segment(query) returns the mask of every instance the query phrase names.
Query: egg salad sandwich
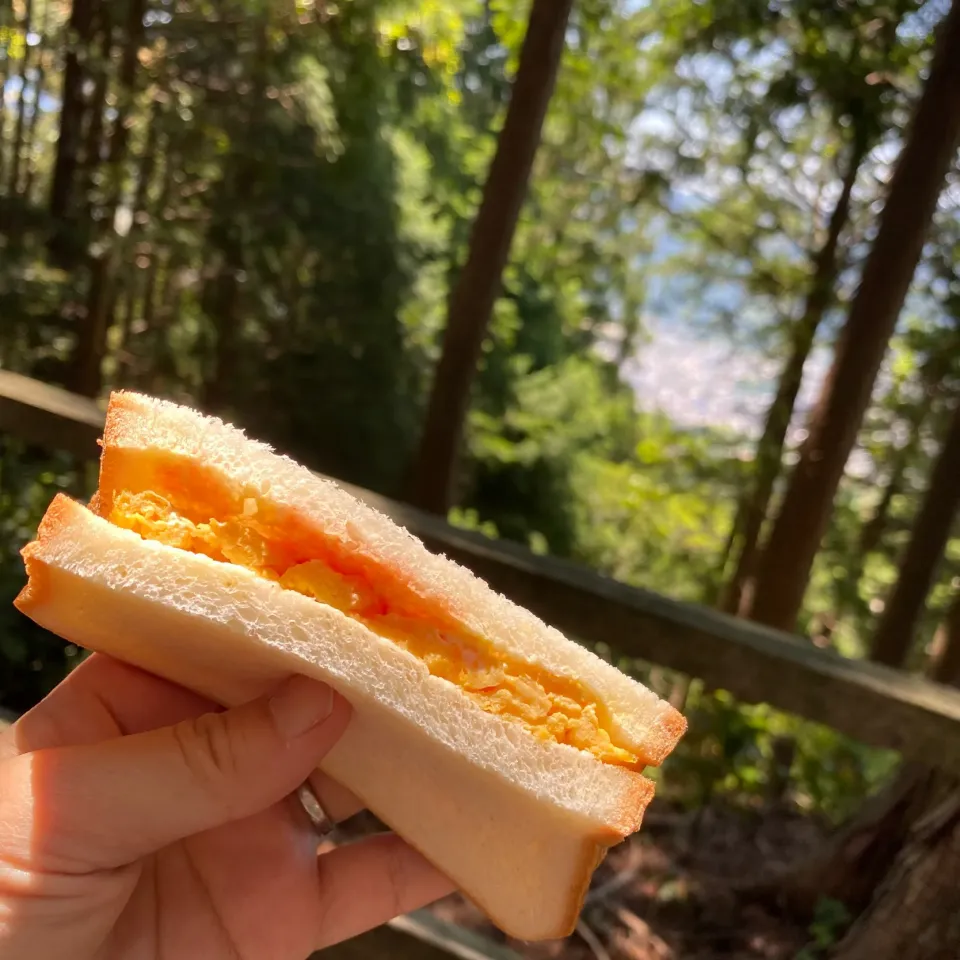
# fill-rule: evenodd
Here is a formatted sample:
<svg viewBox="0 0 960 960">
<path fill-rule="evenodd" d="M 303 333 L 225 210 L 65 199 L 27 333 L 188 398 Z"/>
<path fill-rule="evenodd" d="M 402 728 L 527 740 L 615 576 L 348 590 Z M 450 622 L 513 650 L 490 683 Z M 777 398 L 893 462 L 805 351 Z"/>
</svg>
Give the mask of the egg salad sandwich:
<svg viewBox="0 0 960 960">
<path fill-rule="evenodd" d="M 48 508 L 37 537 L 23 550 L 29 581 L 16 602 L 22 612 L 71 643 L 116 657 L 231 707 L 255 698 L 292 673 L 323 679 L 350 701 L 354 713 L 344 736 L 322 763 L 321 774 L 350 791 L 375 815 L 438 867 L 503 930 L 523 940 L 563 937 L 573 930 L 591 877 L 607 850 L 638 829 L 654 789 L 642 769 L 661 764 L 686 729 L 682 715 L 646 688 L 491 589 L 468 570 L 430 551 L 406 530 L 342 489 L 223 422 L 166 401 L 120 391 L 109 399 L 97 491 L 88 507 L 59 494 Z"/>
</svg>

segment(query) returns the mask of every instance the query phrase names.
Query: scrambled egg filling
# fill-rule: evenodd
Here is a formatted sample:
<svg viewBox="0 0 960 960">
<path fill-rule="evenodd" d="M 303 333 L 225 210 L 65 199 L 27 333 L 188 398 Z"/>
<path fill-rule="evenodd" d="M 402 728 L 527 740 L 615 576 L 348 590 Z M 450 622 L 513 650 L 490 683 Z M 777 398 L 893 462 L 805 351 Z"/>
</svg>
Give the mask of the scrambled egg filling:
<svg viewBox="0 0 960 960">
<path fill-rule="evenodd" d="M 107 520 L 148 539 L 252 570 L 259 575 L 338 610 L 419 658 L 432 674 L 457 685 L 484 710 L 522 723 L 536 736 L 577 747 L 610 764 L 636 766 L 639 757 L 613 744 L 598 716 L 597 705 L 579 682 L 555 676 L 540 668 L 503 656 L 463 628 L 451 629 L 433 618 L 376 588 L 368 576 L 339 572 L 327 560 L 305 559 L 297 555 L 279 529 L 261 521 L 256 500 L 246 499 L 242 511 L 225 519 L 195 522 L 173 508 L 172 502 L 153 492 L 134 493 L 124 492 L 116 496 Z"/>
</svg>

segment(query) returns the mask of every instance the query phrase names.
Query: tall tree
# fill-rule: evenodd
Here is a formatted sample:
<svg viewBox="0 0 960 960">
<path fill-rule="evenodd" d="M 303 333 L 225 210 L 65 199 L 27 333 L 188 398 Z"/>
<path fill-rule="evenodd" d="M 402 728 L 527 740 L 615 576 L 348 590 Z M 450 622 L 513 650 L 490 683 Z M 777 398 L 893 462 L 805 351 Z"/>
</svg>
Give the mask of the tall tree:
<svg viewBox="0 0 960 960">
<path fill-rule="evenodd" d="M 203 401 L 210 410 L 220 411 L 225 408 L 237 379 L 241 347 L 244 289 L 242 278 L 248 257 L 249 229 L 246 218 L 233 215 L 234 208 L 241 203 L 241 198 L 251 196 L 256 188 L 258 166 L 250 144 L 245 150 L 235 152 L 229 160 L 221 184 L 221 209 L 229 214 L 216 220 L 211 235 L 212 246 L 219 251 L 219 264 L 208 295 L 209 311 L 214 327 L 212 366 L 204 384 Z M 249 92 L 246 97 L 247 115 L 244 120 L 252 132 L 262 130 L 270 61 L 269 14 L 266 10 L 253 23 L 252 56 Z"/>
<path fill-rule="evenodd" d="M 480 354 L 521 208 L 560 62 L 572 0 L 534 0 L 507 111 L 472 232 L 467 258 L 451 293 L 440 359 L 435 373 L 420 445 L 415 459 L 409 498 L 419 507 L 442 514 L 450 507 L 464 423 Z"/>
<path fill-rule="evenodd" d="M 27 200 L 31 201 L 36 172 L 36 162 L 35 155 L 38 122 L 42 112 L 41 105 L 46 92 L 47 68 L 47 60 L 49 55 L 52 3 L 48 0 L 43 1 L 39 35 L 38 48 L 36 52 L 36 65 L 33 84 L 32 108 L 24 140 L 24 163 L 26 170 L 22 193 Z"/>
<path fill-rule="evenodd" d="M 127 7 L 117 100 L 109 141 L 105 175 L 105 199 L 100 217 L 102 228 L 102 250 L 91 258 L 90 277 L 86 306 L 81 316 L 70 376 L 71 389 L 82 395 L 97 396 L 102 384 L 102 369 L 110 320 L 108 316 L 112 285 L 120 248 L 114 224 L 124 185 L 124 167 L 128 151 L 130 115 L 134 104 L 138 58 L 144 35 L 145 0 L 126 0 Z"/>
<path fill-rule="evenodd" d="M 11 154 L 11 164 L 8 191 L 12 196 L 19 192 L 20 174 L 24 139 L 27 122 L 26 118 L 29 105 L 28 90 L 30 83 L 30 66 L 32 50 L 29 40 L 33 27 L 33 0 L 25 0 L 23 7 L 23 16 L 19 25 L 25 39 L 24 48 L 19 67 L 19 87 L 17 101 L 17 110 Z"/>
<path fill-rule="evenodd" d="M 876 586 L 864 581 L 875 560 L 895 564 L 897 559 L 890 556 L 890 534 L 896 535 L 903 527 L 902 510 L 921 498 L 914 479 L 919 474 L 924 482 L 931 471 L 927 451 L 930 439 L 941 440 L 946 433 L 943 407 L 957 391 L 957 366 L 960 361 L 960 322 L 931 324 L 912 317 L 890 356 L 891 388 L 873 407 L 864 425 L 863 448 L 877 469 L 869 482 L 880 495 L 855 540 L 850 540 L 849 560 L 845 562 L 847 577 L 835 581 L 838 614 L 852 614 L 871 634 L 875 628 L 868 608 L 878 593 Z M 924 275 L 920 293 L 940 303 L 945 318 L 955 317 L 960 304 L 953 291 L 956 281 L 953 259 L 938 263 L 933 255 L 933 269 Z M 935 243 L 950 251 L 949 217 L 940 219 Z M 939 289 L 939 296 L 933 295 L 931 285 Z"/>
<path fill-rule="evenodd" d="M 159 148 L 160 131 L 163 120 L 163 103 L 155 98 L 147 122 L 147 132 L 136 163 L 135 184 L 130 210 L 130 228 L 120 244 L 120 260 L 128 262 L 142 240 L 149 219 L 148 194 L 153 183 L 158 156 L 162 156 L 164 151 Z M 133 274 L 118 272 L 107 311 L 107 318 L 119 327 L 117 354 L 118 380 L 126 379 L 130 361 L 129 347 L 131 331 L 143 270 L 138 269 Z M 148 241 L 145 245 L 148 260 L 146 290 L 142 298 L 143 314 L 147 313 L 155 295 L 159 253 Z M 135 260 L 137 267 L 143 262 Z"/>
<path fill-rule="evenodd" d="M 932 775 L 925 789 L 928 799 L 924 814 L 916 819 L 900 854 L 880 886 L 870 907 L 848 934 L 834 955 L 834 960 L 952 960 L 960 947 L 960 796 L 960 786 L 950 778 Z"/>
<path fill-rule="evenodd" d="M 938 682 L 960 687 L 960 589 L 955 582 L 955 593 L 945 619 L 940 629 L 940 650 L 933 665 L 932 678 Z"/>
<path fill-rule="evenodd" d="M 929 76 L 891 181 L 879 228 L 837 347 L 834 361 L 808 428 L 808 434 L 767 541 L 748 613 L 753 619 L 786 630 L 793 630 L 803 601 L 810 570 L 830 517 L 831 505 L 869 401 L 874 384 L 922 252 L 924 240 L 960 139 L 960 0 L 956 0 L 942 23 Z"/>
<path fill-rule="evenodd" d="M 908 765 L 893 786 L 878 798 L 885 815 L 872 824 L 859 817 L 860 832 L 851 834 L 857 841 L 858 855 L 868 867 L 866 874 L 874 892 L 872 900 L 839 946 L 834 960 L 952 960 L 960 954 L 960 780 L 948 773 Z M 942 658 L 934 667 L 934 679 L 960 689 L 960 592 L 956 593 L 943 627 L 947 644 Z M 833 883 L 838 876 L 837 861 L 820 864 Z M 862 882 L 863 877 L 842 868 L 838 875 Z"/>
<path fill-rule="evenodd" d="M 791 327 L 788 357 L 779 379 L 777 393 L 768 411 L 762 435 L 757 447 L 752 491 L 742 502 L 735 524 L 739 534 L 735 569 L 726 588 L 722 606 L 725 611 L 734 613 L 740 610 L 744 590 L 754 575 L 760 536 L 781 467 L 786 437 L 802 382 L 804 367 L 814 344 L 817 332 L 834 296 L 834 289 L 841 266 L 839 250 L 841 238 L 849 220 L 852 195 L 861 166 L 871 144 L 867 118 L 858 116 L 853 119 L 854 137 L 848 152 L 840 193 L 829 220 L 826 236 L 814 259 L 812 276 L 802 315 Z"/>
<path fill-rule="evenodd" d="M 101 6 L 95 19 L 94 34 L 99 42 L 92 44 L 86 55 L 84 65 L 90 90 L 85 103 L 85 124 L 75 185 L 75 191 L 78 221 L 88 225 L 92 221 L 97 202 L 97 181 L 103 170 L 105 140 L 104 127 L 108 111 L 108 95 L 112 71 L 112 58 L 114 43 L 114 11 L 112 7 Z"/>
<path fill-rule="evenodd" d="M 809 915 L 819 897 L 841 900 L 861 916 L 836 954 L 844 960 L 952 958 L 960 944 L 960 929 L 955 922 L 960 913 L 960 888 L 954 862 L 960 841 L 960 781 L 952 774 L 908 762 L 888 785 L 864 805 L 809 862 L 787 876 L 779 892 L 796 911 Z M 938 634 L 939 652 L 933 657 L 929 672 L 933 680 L 960 688 L 960 591 L 956 591 Z M 956 445 L 957 422 L 960 416 L 955 407 L 950 428 L 951 435 L 938 456 L 926 501 L 920 512 L 908 555 L 922 526 L 933 541 L 941 541 L 940 532 L 930 535 L 935 510 L 926 506 L 933 498 L 934 486 L 944 493 L 959 470 L 947 443 Z M 918 560 L 911 575 L 901 571 L 901 576 L 923 585 L 925 572 Z M 909 641 L 913 625 L 905 625 L 904 633 Z M 950 517 L 940 517 L 949 527 Z"/>
<path fill-rule="evenodd" d="M 90 54 L 97 11 L 103 6 L 103 0 L 73 0 L 70 17 L 67 26 L 67 39 L 62 84 L 57 147 L 51 184 L 49 205 L 53 226 L 50 244 L 52 258 L 61 265 L 72 266 L 80 254 L 76 240 L 75 178 L 78 165 L 82 131 L 86 107 L 84 85 L 87 73 L 85 63 Z"/>
<path fill-rule="evenodd" d="M 8 41 L 0 62 L 0 90 L 5 91 L 10 76 L 12 44 Z M 5 151 L 3 147 L 5 140 L 6 114 L 5 100 L 0 100 L 0 182 L 2 182 L 5 169 Z M 0 5 L 0 29 L 6 34 L 10 29 L 10 25 L 14 19 L 12 4 L 4 3 Z"/>
<path fill-rule="evenodd" d="M 925 602 L 951 532 L 960 504 L 960 400 L 954 406 L 947 433 L 932 472 L 928 488 L 913 526 L 910 540 L 902 558 L 896 583 L 887 601 L 872 640 L 870 655 L 873 660 L 894 667 L 904 666 L 912 644 L 917 621 Z"/>
<path fill-rule="evenodd" d="M 880 499 L 861 529 L 850 573 L 850 586 L 856 591 L 862 577 L 867 558 L 880 546 L 889 522 L 891 509 L 895 498 L 903 491 L 907 472 L 920 448 L 922 438 L 921 427 L 929 411 L 933 393 L 928 391 L 920 402 L 911 407 L 905 419 L 909 432 L 903 442 L 892 450 Z"/>
</svg>

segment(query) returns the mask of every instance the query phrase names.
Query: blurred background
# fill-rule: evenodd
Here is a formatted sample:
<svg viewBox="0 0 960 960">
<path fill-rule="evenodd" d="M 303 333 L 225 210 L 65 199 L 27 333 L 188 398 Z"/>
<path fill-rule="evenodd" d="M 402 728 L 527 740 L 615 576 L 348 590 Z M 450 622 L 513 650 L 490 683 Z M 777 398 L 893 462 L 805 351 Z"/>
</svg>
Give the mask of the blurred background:
<svg viewBox="0 0 960 960">
<path fill-rule="evenodd" d="M 219 413 L 316 469 L 447 518 L 449 523 L 588 567 L 619 581 L 801 635 L 805 645 L 947 683 L 960 683 L 960 216 L 956 156 L 960 119 L 960 11 L 945 0 L 423 0 L 0 0 L 0 366 L 100 403 L 111 388 L 132 387 Z M 960 788 L 952 777 L 763 704 L 747 706 L 710 684 L 616 654 L 597 632 L 591 645 L 683 708 L 692 728 L 664 769 L 646 829 L 603 865 L 577 934 L 562 943 L 513 948 L 533 958 L 958 958 L 960 950 Z M 57 488 L 88 496 L 96 476 L 71 454 L 0 432 L 0 707 L 27 710 L 80 656 L 18 615 L 10 604 L 25 579 L 19 554 Z M 436 913 L 502 940 L 471 908 L 452 899 Z"/>
</svg>

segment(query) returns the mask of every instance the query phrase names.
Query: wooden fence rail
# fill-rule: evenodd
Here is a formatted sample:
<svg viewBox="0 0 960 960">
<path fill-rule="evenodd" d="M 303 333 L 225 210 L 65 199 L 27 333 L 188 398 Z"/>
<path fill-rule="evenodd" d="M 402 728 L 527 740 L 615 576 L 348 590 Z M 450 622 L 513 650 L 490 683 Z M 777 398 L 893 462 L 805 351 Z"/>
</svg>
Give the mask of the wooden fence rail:
<svg viewBox="0 0 960 960">
<path fill-rule="evenodd" d="M 406 960 L 523 960 L 518 954 L 469 931 L 435 917 L 426 911 L 420 911 L 397 919 L 358 937 L 317 953 L 311 960 Z"/>
</svg>

